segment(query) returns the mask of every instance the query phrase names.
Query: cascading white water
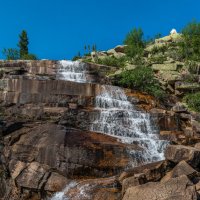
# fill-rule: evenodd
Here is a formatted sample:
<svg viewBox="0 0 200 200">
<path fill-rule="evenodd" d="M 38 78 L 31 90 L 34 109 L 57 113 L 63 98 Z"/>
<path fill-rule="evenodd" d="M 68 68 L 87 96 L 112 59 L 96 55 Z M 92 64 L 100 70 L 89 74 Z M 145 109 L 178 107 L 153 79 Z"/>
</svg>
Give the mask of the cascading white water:
<svg viewBox="0 0 200 200">
<path fill-rule="evenodd" d="M 86 69 L 87 67 L 85 63 L 82 63 L 78 61 L 72 61 L 63 60 L 59 61 L 59 67 L 57 72 L 57 76 L 56 78 L 61 80 L 65 80 L 77 82 L 85 82 L 87 81 L 86 76 Z"/>
<path fill-rule="evenodd" d="M 133 144 L 137 146 L 137 150 L 131 150 L 130 153 L 133 158 L 132 166 L 137 166 L 141 164 L 158 161 L 164 159 L 163 149 L 166 145 L 166 141 L 159 140 L 158 136 L 158 132 L 157 128 L 153 124 L 150 115 L 146 113 L 136 110 L 133 106 L 128 100 L 124 92 L 121 88 L 113 86 L 102 86 L 100 93 L 96 98 L 95 102 L 96 108 L 95 107 L 96 112 L 92 115 L 91 120 L 92 121 L 90 129 L 92 131 L 103 133 L 111 136 L 116 137 L 123 143 Z"/>
</svg>

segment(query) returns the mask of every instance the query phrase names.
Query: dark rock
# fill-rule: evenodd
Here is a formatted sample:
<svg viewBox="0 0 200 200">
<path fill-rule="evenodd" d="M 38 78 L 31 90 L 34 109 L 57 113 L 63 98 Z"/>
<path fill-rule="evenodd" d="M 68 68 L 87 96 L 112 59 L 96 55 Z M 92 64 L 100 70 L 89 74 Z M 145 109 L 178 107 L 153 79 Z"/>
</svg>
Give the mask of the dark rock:
<svg viewBox="0 0 200 200">
<path fill-rule="evenodd" d="M 144 174 L 147 182 L 152 181 L 158 181 L 165 175 L 168 170 L 172 168 L 171 163 L 170 163 L 166 161 L 159 161 L 161 162 L 152 163 L 144 165 L 127 170 L 122 173 L 121 174 L 119 177 L 119 182 L 122 184 L 124 180 L 130 177 L 133 177 L 138 174 Z"/>
<path fill-rule="evenodd" d="M 200 166 L 200 150 L 196 148 L 187 146 L 179 145 L 169 145 L 166 150 L 165 153 L 165 155 L 166 159 L 175 163 L 179 163 L 179 162 L 184 160 L 185 161 L 189 164 L 195 168 Z"/>
<path fill-rule="evenodd" d="M 181 131 L 160 131 L 160 134 L 161 138 L 172 142 L 174 144 L 186 144 L 188 143 L 188 139 L 185 134 Z"/>
<path fill-rule="evenodd" d="M 195 133 L 199 135 L 200 133 L 200 122 L 193 120 L 192 121 L 192 127 Z"/>
<path fill-rule="evenodd" d="M 200 85 L 197 83 L 192 83 L 177 81 L 175 84 L 175 89 L 182 92 L 185 92 L 198 91 L 200 90 Z"/>
<path fill-rule="evenodd" d="M 172 108 L 172 111 L 179 113 L 182 112 L 187 112 L 187 108 L 182 104 L 179 102 Z"/>
<path fill-rule="evenodd" d="M 49 175 L 48 171 L 47 173 L 48 168 L 47 166 L 41 165 L 42 164 L 35 162 L 30 163 L 25 170 L 24 170 L 17 176 L 16 181 L 19 186 L 26 188 L 35 189 L 39 189 L 43 188 L 44 185 L 47 181 L 47 179 Z"/>
<path fill-rule="evenodd" d="M 172 171 L 168 172 L 162 179 L 161 182 L 164 182 L 170 180 L 171 178 L 175 178 L 180 176 L 185 175 L 191 180 L 194 178 L 199 176 L 200 175 L 199 172 L 198 172 L 189 165 L 184 161 L 179 162 L 175 167 L 174 167 Z"/>
<path fill-rule="evenodd" d="M 64 189 L 69 182 L 69 180 L 65 177 L 57 173 L 53 172 L 52 172 L 45 185 L 44 189 L 45 191 L 58 192 Z"/>
<path fill-rule="evenodd" d="M 141 173 L 143 174 L 136 174 L 132 177 L 127 178 L 123 180 L 122 185 L 122 193 L 124 196 L 125 191 L 130 187 L 136 186 L 138 185 L 145 184 L 147 182 L 145 174 Z"/>
</svg>

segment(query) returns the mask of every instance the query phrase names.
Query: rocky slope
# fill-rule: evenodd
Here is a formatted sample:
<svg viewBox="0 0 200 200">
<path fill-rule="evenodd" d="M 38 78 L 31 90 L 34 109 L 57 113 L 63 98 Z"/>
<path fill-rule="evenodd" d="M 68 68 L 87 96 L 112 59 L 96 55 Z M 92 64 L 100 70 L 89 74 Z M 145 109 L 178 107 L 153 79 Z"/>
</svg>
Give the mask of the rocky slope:
<svg viewBox="0 0 200 200">
<path fill-rule="evenodd" d="M 111 73 L 119 73 L 119 69 L 92 63 L 86 64 L 87 71 L 86 76 L 90 83 L 79 83 L 71 81 L 61 80 L 57 76 L 60 65 L 58 61 L 6 61 L 0 63 L 1 76 L 0 83 L 1 120 L 0 125 L 0 199 L 47 199 L 55 193 L 54 199 L 62 199 L 65 193 L 70 199 L 96 200 L 100 199 L 111 200 L 134 200 L 152 199 L 165 200 L 169 199 L 192 200 L 199 199 L 200 183 L 200 162 L 199 158 L 200 150 L 200 115 L 187 109 L 179 97 L 184 91 L 192 89 L 182 79 L 186 64 L 168 59 L 163 63 L 150 63 L 163 85 L 164 89 L 170 93 L 170 97 L 165 104 L 146 94 L 135 91 L 125 90 L 128 100 L 135 106 L 138 111 L 147 111 L 153 119 L 155 126 L 159 128 L 159 138 L 170 142 L 165 152 L 166 160 L 148 164 L 137 167 L 130 167 L 130 150 L 140 151 L 140 147 L 136 144 L 126 144 L 114 137 L 89 130 L 90 116 L 95 113 L 95 97 L 99 95 L 101 90 L 101 84 L 111 84 L 112 80 L 107 75 Z M 117 47 L 114 51 L 118 53 L 123 54 L 123 47 Z M 152 51 L 147 49 L 149 58 Z M 108 54 L 113 55 L 113 49 Z M 128 64 L 128 68 L 135 67 Z"/>
</svg>

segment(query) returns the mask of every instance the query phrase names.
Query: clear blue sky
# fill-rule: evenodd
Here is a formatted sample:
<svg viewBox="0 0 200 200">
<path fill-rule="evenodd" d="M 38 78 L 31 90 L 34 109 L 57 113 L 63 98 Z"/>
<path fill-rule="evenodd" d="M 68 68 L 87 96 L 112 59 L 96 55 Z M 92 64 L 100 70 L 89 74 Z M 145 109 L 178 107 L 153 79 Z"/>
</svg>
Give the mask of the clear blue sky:
<svg viewBox="0 0 200 200">
<path fill-rule="evenodd" d="M 85 44 L 92 44 L 96 43 L 98 49 L 105 50 L 113 47 L 118 44 L 122 43 L 125 36 L 133 27 L 141 27 L 146 36 L 152 36 L 157 33 L 164 35 L 168 34 L 171 29 L 175 28 L 179 31 L 185 24 L 195 19 L 200 22 L 200 11 L 199 13 L 200 4 L 200 0 L 0 0 L 0 52 L 3 48 L 16 47 L 18 40 L 18 36 L 22 29 L 27 30 L 30 42 L 30 52 L 38 55 L 42 59 L 71 59 L 79 50 L 83 50 Z"/>
</svg>

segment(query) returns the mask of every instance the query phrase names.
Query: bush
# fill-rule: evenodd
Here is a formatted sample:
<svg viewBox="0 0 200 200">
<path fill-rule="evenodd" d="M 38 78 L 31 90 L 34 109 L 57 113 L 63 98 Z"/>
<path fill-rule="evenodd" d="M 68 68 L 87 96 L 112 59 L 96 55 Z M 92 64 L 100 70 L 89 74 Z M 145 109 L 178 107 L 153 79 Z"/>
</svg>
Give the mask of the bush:
<svg viewBox="0 0 200 200">
<path fill-rule="evenodd" d="M 183 74 L 182 77 L 184 81 L 185 82 L 189 83 L 193 83 L 198 82 L 198 75 L 187 73 L 189 74 Z"/>
<path fill-rule="evenodd" d="M 145 41 L 143 39 L 143 33 L 142 29 L 138 28 L 140 29 L 134 29 L 130 32 L 127 35 L 124 41 L 124 44 L 128 46 L 125 47 L 125 52 L 129 57 L 133 58 L 137 55 L 139 54 L 140 55 L 143 53 L 145 45 Z"/>
<path fill-rule="evenodd" d="M 109 66 L 120 67 L 124 67 L 126 63 L 127 59 L 127 57 L 125 56 L 118 58 L 117 58 L 113 56 L 109 57 L 107 57 L 99 59 L 97 59 L 96 63 Z"/>
<path fill-rule="evenodd" d="M 3 49 L 2 53 L 3 53 L 7 60 L 16 60 L 20 58 L 20 55 L 18 50 L 14 48 L 10 48 L 6 49 Z"/>
<path fill-rule="evenodd" d="M 132 70 L 129 70 L 122 72 L 119 78 L 120 78 L 119 84 L 122 85 L 122 86 L 143 91 L 148 93 L 158 98 L 162 98 L 166 95 L 164 95 L 164 91 L 162 90 L 158 81 L 158 80 L 155 79 L 153 70 L 149 67 L 139 66 Z"/>
<path fill-rule="evenodd" d="M 200 27 L 200 23 L 198 23 L 194 21 L 185 26 L 185 27 L 182 31 L 183 37 L 183 41 L 179 43 L 180 48 L 181 52 L 182 55 L 184 59 L 192 60 L 196 61 L 200 61 Z"/>
<path fill-rule="evenodd" d="M 196 92 L 198 93 L 191 94 L 187 94 L 183 99 L 187 104 L 189 108 L 195 111 L 200 112 L 200 92 Z"/>
<path fill-rule="evenodd" d="M 187 61 L 186 63 L 188 70 L 191 74 L 199 74 L 200 72 L 200 66 L 199 62 L 193 61 Z"/>
<path fill-rule="evenodd" d="M 152 50 L 151 53 L 154 54 L 162 53 L 163 54 L 167 51 L 168 47 L 167 45 L 159 46 L 157 46 L 155 45 Z"/>
<path fill-rule="evenodd" d="M 74 56 L 72 59 L 72 61 L 76 61 L 82 58 L 79 56 Z"/>
<path fill-rule="evenodd" d="M 165 60 L 166 62 L 167 58 L 166 56 L 157 56 L 155 57 L 151 57 L 150 60 L 151 62 L 159 64 L 163 64 Z"/>
<path fill-rule="evenodd" d="M 25 54 L 20 58 L 23 60 L 37 60 L 37 56 L 33 54 Z"/>
</svg>

